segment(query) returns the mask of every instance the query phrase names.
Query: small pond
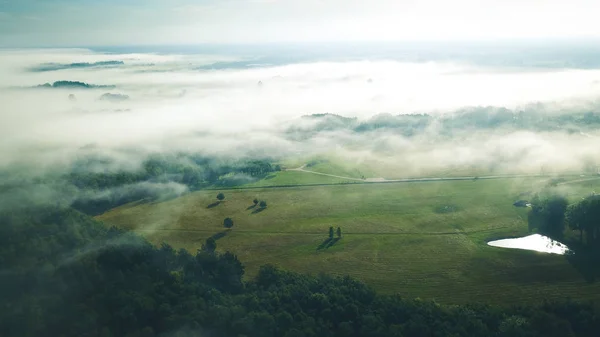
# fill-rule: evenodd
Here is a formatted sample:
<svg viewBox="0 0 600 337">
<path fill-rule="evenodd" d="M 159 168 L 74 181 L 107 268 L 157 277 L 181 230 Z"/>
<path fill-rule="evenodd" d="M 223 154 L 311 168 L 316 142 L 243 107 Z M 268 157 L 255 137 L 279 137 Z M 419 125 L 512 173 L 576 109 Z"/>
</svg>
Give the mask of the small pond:
<svg viewBox="0 0 600 337">
<path fill-rule="evenodd" d="M 534 234 L 525 237 L 508 239 L 497 240 L 488 242 L 488 245 L 496 247 L 529 250 L 540 252 L 564 255 L 569 250 L 567 246 L 559 242 L 539 234 Z"/>
</svg>

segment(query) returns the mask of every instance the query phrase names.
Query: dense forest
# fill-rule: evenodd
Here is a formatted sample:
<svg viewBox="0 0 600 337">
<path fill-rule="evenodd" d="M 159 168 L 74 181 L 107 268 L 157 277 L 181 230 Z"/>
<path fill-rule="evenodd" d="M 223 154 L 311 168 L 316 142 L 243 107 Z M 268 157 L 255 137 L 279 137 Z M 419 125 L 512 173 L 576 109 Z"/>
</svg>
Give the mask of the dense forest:
<svg viewBox="0 0 600 337">
<path fill-rule="evenodd" d="M 393 115 L 385 112 L 365 120 L 361 120 L 333 114 L 317 114 L 304 116 L 303 120 L 307 123 L 290 127 L 286 132 L 289 137 L 295 139 L 304 139 L 323 131 L 344 130 L 359 133 L 387 130 L 408 137 L 412 137 L 422 134 L 432 127 L 437 135 L 450 137 L 467 132 L 497 130 L 561 131 L 569 133 L 578 133 L 598 128 L 600 124 L 600 114 L 592 111 L 594 110 L 575 113 L 571 111 L 549 113 L 543 106 L 536 105 L 528 109 L 516 110 L 493 107 L 476 107 L 466 108 L 449 113 L 437 115 L 433 114 L 403 114 Z"/>
<path fill-rule="evenodd" d="M 217 251 L 213 245 L 200 245 L 194 255 L 185 250 L 175 251 L 170 245 L 154 246 L 135 234 L 108 227 L 71 208 L 40 207 L 36 209 L 4 210 L 0 216 L 0 284 L 2 303 L 0 314 L 0 335 L 5 336 L 244 336 L 455 336 L 526 336 L 533 337 L 596 336 L 600 328 L 598 310 L 592 303 L 555 302 L 512 307 L 494 307 L 481 304 L 447 306 L 428 300 L 410 299 L 378 294 L 363 284 L 348 277 L 310 276 L 287 272 L 271 266 L 264 266 L 255 279 L 244 281 L 244 267 L 233 253 Z"/>
</svg>

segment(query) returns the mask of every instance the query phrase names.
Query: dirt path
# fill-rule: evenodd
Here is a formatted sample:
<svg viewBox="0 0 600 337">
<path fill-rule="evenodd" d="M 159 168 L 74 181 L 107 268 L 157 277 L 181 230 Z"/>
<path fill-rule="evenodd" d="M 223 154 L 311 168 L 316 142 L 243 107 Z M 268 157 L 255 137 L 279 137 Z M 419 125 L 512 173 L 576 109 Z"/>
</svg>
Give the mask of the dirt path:
<svg viewBox="0 0 600 337">
<path fill-rule="evenodd" d="M 291 169 L 287 169 L 287 171 L 296 171 L 303 172 L 320 175 L 349 180 L 356 181 L 365 181 L 365 180 L 358 178 L 349 177 L 341 176 L 330 174 L 323 173 L 307 170 L 304 168 L 308 165 L 305 164 L 297 168 Z"/>
<path fill-rule="evenodd" d="M 516 178 L 547 177 L 551 177 L 549 175 L 537 174 L 506 175 L 475 176 L 447 177 L 435 177 L 413 178 L 390 179 L 380 178 L 368 178 L 364 179 L 328 174 L 304 169 L 307 165 L 306 164 L 297 168 L 291 169 L 287 169 L 287 171 L 296 171 L 319 175 L 332 177 L 354 181 L 358 181 L 366 183 L 381 183 L 404 182 L 416 182 L 439 181 L 457 181 L 464 180 L 487 179 Z M 600 179 L 600 177 L 591 179 L 566 182 L 564 183 L 573 183 L 581 181 L 593 180 Z"/>
</svg>

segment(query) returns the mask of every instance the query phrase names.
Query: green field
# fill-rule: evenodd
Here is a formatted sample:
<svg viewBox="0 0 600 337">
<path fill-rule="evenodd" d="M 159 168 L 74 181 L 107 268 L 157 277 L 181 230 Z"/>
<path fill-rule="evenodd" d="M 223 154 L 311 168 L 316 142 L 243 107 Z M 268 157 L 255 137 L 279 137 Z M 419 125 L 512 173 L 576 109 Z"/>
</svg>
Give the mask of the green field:
<svg viewBox="0 0 600 337">
<path fill-rule="evenodd" d="M 454 177 L 499 175 L 503 174 L 508 175 L 512 174 L 515 175 L 541 172 L 522 172 L 518 167 L 504 168 L 485 166 L 453 166 L 433 167 L 423 168 L 411 166 L 410 163 L 399 164 L 397 158 L 393 160 L 383 160 L 380 158 L 356 158 L 352 159 L 340 157 L 334 153 L 331 153 L 320 156 L 300 158 L 282 163 L 285 168 L 297 168 L 304 165 L 306 170 L 322 173 L 353 178 L 375 178 L 382 177 L 388 179 L 415 178 L 434 177 Z"/>
<path fill-rule="evenodd" d="M 110 211 L 98 217 L 101 221 L 137 231 L 156 243 L 167 242 L 177 248 L 198 249 L 207 238 L 219 233 L 218 249 L 235 252 L 246 266 L 248 277 L 253 277 L 260 265 L 270 263 L 299 272 L 351 275 L 383 292 L 396 293 L 409 297 L 432 298 L 443 303 L 459 303 L 479 301 L 490 303 L 515 303 L 554 298 L 570 298 L 600 299 L 600 286 L 595 283 L 587 283 L 577 270 L 562 256 L 490 247 L 485 243 L 491 239 L 527 234 L 527 209 L 511 206 L 515 199 L 528 198 L 527 192 L 538 191 L 548 179 L 536 178 L 521 178 L 484 180 L 338 185 L 344 180 L 302 172 L 287 171 L 275 174 L 270 178 L 254 184 L 255 188 L 224 191 L 226 200 L 214 206 L 216 191 L 199 191 L 166 202 L 129 204 Z M 600 179 L 566 184 L 559 187 L 573 200 L 600 188 Z M 327 239 L 329 225 L 342 228 L 344 237 L 329 248 L 318 248 Z M 268 201 L 268 208 L 259 212 L 251 206 L 254 198 Z M 263 188 L 259 186 L 310 184 L 333 184 L 334 185 L 273 188 Z M 236 226 L 227 232 L 222 225 L 224 217 L 232 217 Z"/>
</svg>

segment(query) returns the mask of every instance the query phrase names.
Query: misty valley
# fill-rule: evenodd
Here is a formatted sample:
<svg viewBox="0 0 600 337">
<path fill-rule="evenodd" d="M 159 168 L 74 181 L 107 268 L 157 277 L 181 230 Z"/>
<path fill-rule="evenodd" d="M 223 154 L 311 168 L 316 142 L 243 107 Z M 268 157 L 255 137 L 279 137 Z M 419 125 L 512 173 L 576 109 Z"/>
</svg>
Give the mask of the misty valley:
<svg viewBox="0 0 600 337">
<path fill-rule="evenodd" d="M 388 49 L 316 48 L 310 52 L 287 47 L 212 46 L 194 48 L 0 49 L 0 299 L 0 336 L 126 336 L 130 337 L 247 336 L 367 336 L 596 337 L 600 331 L 600 140 L 600 110 L 598 102 L 600 71 L 592 60 L 598 52 L 564 48 L 564 63 L 554 63 L 539 54 L 521 61 L 518 48 L 504 52 L 459 53 L 456 49 Z"/>
</svg>

